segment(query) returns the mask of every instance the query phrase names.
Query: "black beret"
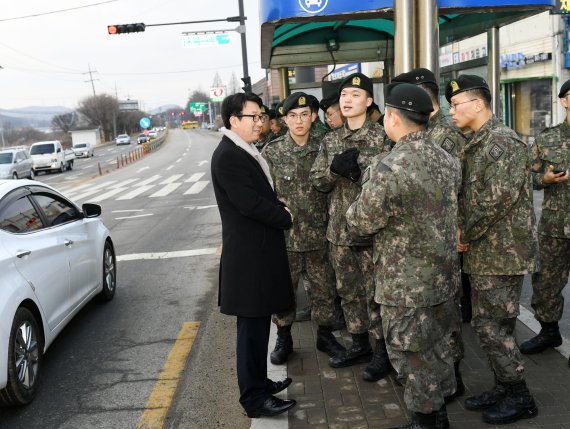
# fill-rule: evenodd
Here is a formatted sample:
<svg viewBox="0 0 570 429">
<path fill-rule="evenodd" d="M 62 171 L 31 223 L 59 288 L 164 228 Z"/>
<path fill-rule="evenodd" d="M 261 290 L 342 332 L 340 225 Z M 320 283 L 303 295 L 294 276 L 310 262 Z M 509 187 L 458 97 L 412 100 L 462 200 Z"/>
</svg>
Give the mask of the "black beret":
<svg viewBox="0 0 570 429">
<path fill-rule="evenodd" d="M 468 90 L 477 89 L 482 89 L 490 92 L 487 82 L 482 78 L 478 76 L 474 75 L 461 75 L 456 79 L 452 80 L 446 85 L 445 92 L 445 96 L 448 102 L 450 102 L 452 97 L 457 94 Z"/>
<path fill-rule="evenodd" d="M 263 105 L 262 105 L 260 109 L 262 114 L 268 114 L 269 108 L 267 106 Z"/>
<path fill-rule="evenodd" d="M 403 73 L 399 75 L 392 79 L 392 82 L 408 83 L 417 85 L 425 83 L 430 83 L 437 84 L 435 76 L 433 72 L 425 68 L 416 68 L 407 73 Z"/>
<path fill-rule="evenodd" d="M 280 101 L 275 108 L 276 114 L 276 118 L 280 118 L 284 115 L 283 112 L 283 106 L 284 100 Z"/>
<path fill-rule="evenodd" d="M 318 99 L 314 95 L 308 94 L 309 105 L 314 112 L 318 112 L 319 108 L 319 103 Z"/>
<path fill-rule="evenodd" d="M 267 113 L 270 119 L 275 119 L 276 117 L 276 113 L 275 109 L 268 109 Z"/>
<path fill-rule="evenodd" d="M 310 108 L 310 100 L 309 96 L 305 93 L 301 92 L 291 93 L 284 101 L 283 104 L 283 108 L 282 115 L 285 116 L 290 110 L 299 108 L 308 107 Z"/>
<path fill-rule="evenodd" d="M 320 108 L 326 113 L 327 109 L 333 105 L 339 103 L 339 97 L 337 93 L 336 93 L 326 98 L 323 98 L 320 103 Z"/>
<path fill-rule="evenodd" d="M 424 90 L 415 85 L 406 83 L 392 83 L 386 86 L 385 95 L 385 102 L 386 106 L 418 113 L 428 115 L 434 110 L 430 97 Z"/>
<path fill-rule="evenodd" d="M 361 73 L 355 73 L 348 76 L 340 82 L 338 93 L 339 91 L 339 95 L 343 89 L 352 87 L 355 88 L 359 88 L 365 90 L 369 93 L 371 98 L 373 95 L 373 84 L 370 78 L 365 75 Z"/>
<path fill-rule="evenodd" d="M 558 95 L 559 98 L 563 98 L 570 89 L 570 79 L 563 84 Z"/>
</svg>

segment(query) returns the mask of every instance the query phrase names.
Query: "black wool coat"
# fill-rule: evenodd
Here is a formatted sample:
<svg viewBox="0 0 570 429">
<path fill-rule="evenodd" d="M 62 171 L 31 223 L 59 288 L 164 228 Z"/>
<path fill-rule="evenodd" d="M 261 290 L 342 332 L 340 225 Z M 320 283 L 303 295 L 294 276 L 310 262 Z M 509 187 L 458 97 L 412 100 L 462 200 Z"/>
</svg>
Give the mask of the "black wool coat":
<svg viewBox="0 0 570 429">
<path fill-rule="evenodd" d="M 294 307 L 293 291 L 289 268 L 284 234 L 284 230 L 292 226 L 291 217 L 277 197 L 259 163 L 251 155 L 224 136 L 212 155 L 211 168 L 212 182 L 222 222 L 223 245 L 220 266 L 218 303 L 223 314 L 247 317 L 262 317 L 290 310 Z"/>
</svg>

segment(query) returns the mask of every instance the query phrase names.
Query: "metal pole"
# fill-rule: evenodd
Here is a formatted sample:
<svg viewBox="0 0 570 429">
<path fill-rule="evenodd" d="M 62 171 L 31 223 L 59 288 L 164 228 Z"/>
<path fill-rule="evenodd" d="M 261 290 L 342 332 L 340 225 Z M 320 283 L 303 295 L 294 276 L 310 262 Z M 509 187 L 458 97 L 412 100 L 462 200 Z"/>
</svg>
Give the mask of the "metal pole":
<svg viewBox="0 0 570 429">
<path fill-rule="evenodd" d="M 418 31 L 416 40 L 417 44 L 415 51 L 417 55 L 416 60 L 416 65 L 430 70 L 436 75 L 436 81 L 439 81 L 439 32 L 438 9 L 437 0 L 417 0 L 417 25 Z"/>
<path fill-rule="evenodd" d="M 251 92 L 251 79 L 249 75 L 248 68 L 247 49 L 246 40 L 245 21 L 243 0 L 238 0 L 239 6 L 239 11 L 241 42 L 242 55 L 243 71 L 244 91 L 247 92 Z"/>
<path fill-rule="evenodd" d="M 501 114 L 500 93 L 500 62 L 499 39 L 499 27 L 493 27 L 487 30 L 487 47 L 489 63 L 488 64 L 488 74 L 487 78 L 492 98 L 492 109 L 494 114 L 499 118 Z"/>
<path fill-rule="evenodd" d="M 280 96 L 281 100 L 283 100 L 290 94 L 289 81 L 288 73 L 288 69 L 287 67 L 283 67 L 279 69 L 280 83 Z"/>
<path fill-rule="evenodd" d="M 398 75 L 402 73 L 407 72 L 414 68 L 414 36 L 413 32 L 414 26 L 414 0 L 394 0 L 394 24 L 395 28 L 394 45 L 394 75 Z"/>
</svg>

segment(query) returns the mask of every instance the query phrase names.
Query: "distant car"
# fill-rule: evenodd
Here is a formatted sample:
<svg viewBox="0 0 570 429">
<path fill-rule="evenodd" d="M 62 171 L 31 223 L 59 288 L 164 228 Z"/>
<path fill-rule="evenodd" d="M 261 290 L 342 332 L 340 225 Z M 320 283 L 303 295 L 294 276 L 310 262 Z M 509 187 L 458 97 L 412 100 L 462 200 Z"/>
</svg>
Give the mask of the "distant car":
<svg viewBox="0 0 570 429">
<path fill-rule="evenodd" d="M 137 138 L 137 143 L 139 144 L 148 142 L 150 140 L 148 136 L 143 133 L 141 133 Z"/>
<path fill-rule="evenodd" d="M 116 288 L 116 259 L 114 245 L 109 231 L 100 219 L 101 207 L 96 204 L 85 204 L 80 208 L 49 186 L 30 180 L 0 181 L 0 329 L 0 406 L 25 405 L 33 400 L 41 380 L 44 376 L 44 353 L 60 332 L 92 298 L 97 297 L 104 301 L 110 301 L 114 296 Z"/>
<path fill-rule="evenodd" d="M 13 148 L 7 148 L 0 151 L 0 179 L 16 179 L 27 178 L 34 179 L 34 174 L 32 166 L 32 161 L 29 155 L 27 147 L 15 147 Z"/>
<path fill-rule="evenodd" d="M 73 145 L 72 149 L 74 152 L 76 157 L 90 157 L 94 156 L 94 152 L 92 146 L 88 143 L 77 143 Z"/>
<path fill-rule="evenodd" d="M 130 146 L 131 140 L 131 139 L 129 135 L 125 134 L 121 134 L 116 137 L 116 144 L 118 145 L 125 144 L 129 144 Z"/>
<path fill-rule="evenodd" d="M 157 138 L 157 134 L 158 135 L 157 131 L 153 130 L 150 130 L 148 134 L 149 140 Z"/>
</svg>

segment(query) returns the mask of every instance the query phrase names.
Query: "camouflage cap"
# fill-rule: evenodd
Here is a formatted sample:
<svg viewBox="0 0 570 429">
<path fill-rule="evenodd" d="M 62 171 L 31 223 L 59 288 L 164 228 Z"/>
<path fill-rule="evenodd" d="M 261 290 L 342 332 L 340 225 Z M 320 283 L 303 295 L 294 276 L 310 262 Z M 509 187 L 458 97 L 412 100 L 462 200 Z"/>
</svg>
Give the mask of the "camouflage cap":
<svg viewBox="0 0 570 429">
<path fill-rule="evenodd" d="M 408 83 L 418 85 L 425 83 L 432 83 L 437 84 L 435 76 L 433 72 L 428 69 L 424 68 L 417 68 L 406 73 L 402 73 L 391 80 L 393 82 Z"/>
<path fill-rule="evenodd" d="M 339 95 L 344 88 L 357 88 L 365 90 L 369 93 L 370 97 L 373 97 L 373 84 L 370 78 L 365 75 L 361 73 L 353 73 L 342 80 L 339 86 Z"/>
<path fill-rule="evenodd" d="M 564 83 L 560 89 L 558 96 L 559 98 L 563 98 L 570 89 L 570 79 L 565 82 Z"/>
<path fill-rule="evenodd" d="M 486 81 L 482 78 L 476 75 L 461 75 L 456 79 L 452 80 L 446 85 L 445 92 L 445 96 L 448 102 L 450 102 L 452 97 L 460 93 L 468 90 L 477 89 L 482 89 L 490 92 L 489 87 Z"/>
<path fill-rule="evenodd" d="M 385 95 L 385 102 L 386 106 L 427 115 L 434 111 L 432 102 L 428 94 L 422 89 L 415 85 L 407 83 L 392 83 L 386 86 Z"/>
<path fill-rule="evenodd" d="M 284 99 L 282 113 L 284 117 L 290 110 L 300 108 L 307 107 L 311 108 L 309 96 L 303 92 L 297 92 L 290 94 L 285 100 Z"/>
</svg>

